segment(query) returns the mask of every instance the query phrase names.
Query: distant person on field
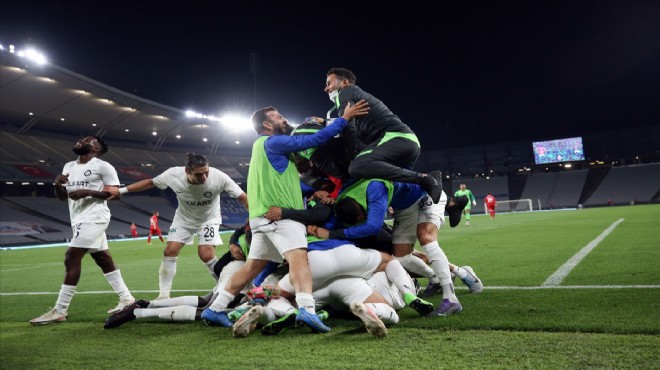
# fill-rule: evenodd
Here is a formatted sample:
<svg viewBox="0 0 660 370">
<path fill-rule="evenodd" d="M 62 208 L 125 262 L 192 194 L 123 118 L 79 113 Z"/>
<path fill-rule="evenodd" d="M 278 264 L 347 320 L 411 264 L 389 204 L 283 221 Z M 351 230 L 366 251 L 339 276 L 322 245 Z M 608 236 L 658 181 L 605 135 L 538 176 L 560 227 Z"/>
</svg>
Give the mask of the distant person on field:
<svg viewBox="0 0 660 370">
<path fill-rule="evenodd" d="M 151 244 L 151 239 L 152 235 L 157 234 L 161 242 L 165 242 L 162 235 L 161 229 L 159 228 L 158 221 L 159 213 L 158 211 L 154 211 L 152 216 L 150 218 L 150 228 L 148 237 L 147 242 L 147 244 Z"/>
<path fill-rule="evenodd" d="M 172 167 L 152 179 L 145 179 L 122 188 L 114 188 L 108 189 L 114 196 L 134 192 L 144 191 L 155 186 L 161 189 L 170 188 L 176 193 L 178 204 L 172 224 L 168 235 L 168 239 L 159 271 L 159 295 L 156 299 L 169 299 L 176 270 L 177 258 L 184 245 L 192 243 L 195 233 L 198 235 L 198 255 L 216 281 L 218 277 L 215 273 L 214 266 L 218 261 L 215 252 L 215 246 L 223 244 L 218 231 L 221 223 L 220 200 L 221 192 L 227 192 L 230 196 L 239 200 L 247 210 L 248 206 L 247 195 L 227 174 L 210 166 L 206 156 L 188 152 L 185 166 Z"/>
<path fill-rule="evenodd" d="M 119 297 L 119 304 L 107 313 L 116 313 L 134 303 L 135 299 L 128 289 L 108 250 L 106 232 L 111 216 L 106 200 L 111 194 L 104 191 L 104 187 L 110 186 L 116 188 L 120 184 L 115 167 L 98 158 L 109 150 L 101 138 L 94 136 L 89 136 L 78 141 L 73 148 L 74 153 L 79 156 L 77 160 L 66 163 L 62 173 L 55 178 L 55 190 L 59 200 L 68 200 L 69 211 L 73 234 L 65 255 L 65 277 L 54 308 L 42 315 L 29 321 L 33 325 L 43 325 L 57 322 L 66 321 L 67 312 L 80 278 L 82 258 L 88 253 L 102 270 L 107 280 Z"/>
<path fill-rule="evenodd" d="M 470 217 L 471 219 L 470 211 L 472 206 L 476 206 L 476 199 L 473 194 L 470 190 L 466 188 L 466 184 L 460 184 L 460 189 L 456 191 L 454 195 L 455 197 L 466 196 L 468 197 L 468 202 L 463 211 L 463 213 L 466 217 L 466 226 L 470 226 Z"/>
<path fill-rule="evenodd" d="M 131 223 L 130 229 L 131 233 L 131 235 L 133 238 L 137 238 L 138 236 L 137 229 L 137 225 L 135 223 Z"/>
<path fill-rule="evenodd" d="M 489 214 L 492 220 L 496 217 L 495 216 L 496 198 L 489 192 L 485 198 L 484 199 L 484 203 Z"/>
</svg>

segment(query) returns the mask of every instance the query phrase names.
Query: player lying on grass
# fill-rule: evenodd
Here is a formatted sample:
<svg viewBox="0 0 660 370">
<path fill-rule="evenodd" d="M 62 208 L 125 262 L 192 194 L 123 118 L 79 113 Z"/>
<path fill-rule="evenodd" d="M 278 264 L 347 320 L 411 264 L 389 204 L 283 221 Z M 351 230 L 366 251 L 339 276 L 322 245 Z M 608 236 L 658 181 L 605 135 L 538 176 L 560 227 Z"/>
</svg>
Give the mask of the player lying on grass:
<svg viewBox="0 0 660 370">
<path fill-rule="evenodd" d="M 106 321 L 104 328 L 113 328 L 136 319 L 157 317 L 169 321 L 197 321 L 201 319 L 201 312 L 212 303 L 218 291 L 224 287 L 228 280 L 245 262 L 245 257 L 249 252 L 249 247 L 251 236 L 249 228 L 239 228 L 230 238 L 230 244 L 229 251 L 224 254 L 215 266 L 216 273 L 219 277 L 218 282 L 212 291 L 205 296 L 185 296 L 151 301 L 139 300 L 128 309 L 111 316 Z M 259 281 L 249 286 L 258 285 L 266 279 L 275 279 L 269 284 L 275 284 L 288 270 L 278 271 L 264 271 L 265 278 L 257 277 Z M 240 294 L 230 305 L 232 309 L 243 301 L 244 296 Z"/>
<path fill-rule="evenodd" d="M 313 294 L 316 300 L 318 309 L 323 308 L 337 312 L 350 312 L 361 320 L 369 333 L 376 337 L 384 337 L 388 335 L 387 325 L 399 323 L 399 317 L 396 311 L 406 306 L 400 291 L 395 284 L 389 281 L 385 272 L 377 272 L 368 279 L 357 277 L 335 277 L 314 290 Z M 234 324 L 233 335 L 237 337 L 244 337 L 257 328 L 265 335 L 277 335 L 290 328 L 295 327 L 295 317 L 297 310 L 291 302 L 293 288 L 286 275 L 278 284 L 279 297 L 273 297 L 265 307 L 255 306 L 248 311 Z M 407 285 L 414 286 L 412 279 L 406 273 Z"/>
</svg>

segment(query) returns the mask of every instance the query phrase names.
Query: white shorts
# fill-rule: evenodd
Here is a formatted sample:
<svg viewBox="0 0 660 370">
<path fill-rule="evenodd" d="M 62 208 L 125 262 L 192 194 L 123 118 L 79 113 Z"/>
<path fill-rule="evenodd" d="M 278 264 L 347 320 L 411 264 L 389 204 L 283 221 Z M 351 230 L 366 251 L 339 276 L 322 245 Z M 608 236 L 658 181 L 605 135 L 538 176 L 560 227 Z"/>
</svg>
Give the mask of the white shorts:
<svg viewBox="0 0 660 370">
<path fill-rule="evenodd" d="M 367 280 L 368 285 L 383 296 L 391 307 L 395 310 L 399 310 L 405 307 L 406 305 L 402 295 L 398 288 L 389 280 L 384 272 L 376 272 L 371 278 Z M 414 283 L 409 275 L 406 276 L 409 281 L 405 281 L 404 284 L 410 286 L 414 286 Z"/>
<path fill-rule="evenodd" d="M 347 244 L 328 250 L 315 250 L 307 252 L 310 269 L 312 274 L 313 289 L 323 284 L 331 279 L 339 276 L 368 278 L 372 276 L 374 272 L 381 262 L 382 258 L 380 252 L 372 249 L 361 249 L 351 244 Z"/>
<path fill-rule="evenodd" d="M 248 257 L 249 259 L 268 260 L 282 263 L 284 254 L 290 250 L 299 249 L 307 249 L 306 227 L 301 223 L 291 220 L 270 221 L 263 217 L 258 217 L 250 220 L 250 226 L 252 234 L 252 240 Z"/>
<path fill-rule="evenodd" d="M 194 238 L 194 234 L 198 234 L 198 245 L 210 245 L 214 246 L 224 244 L 219 233 L 219 223 L 206 223 L 200 229 L 184 227 L 174 222 L 171 226 L 167 237 L 167 241 L 177 242 L 185 244 L 192 244 Z"/>
<path fill-rule="evenodd" d="M 374 291 L 364 278 L 354 277 L 335 277 L 318 288 L 314 288 L 313 292 L 316 308 L 319 309 L 324 306 L 329 305 L 338 310 L 346 310 L 354 302 L 364 302 Z M 293 293 L 294 289 L 287 274 L 279 281 L 278 285 L 281 290 Z"/>
<path fill-rule="evenodd" d="M 423 223 L 433 223 L 439 229 L 444 222 L 444 212 L 447 201 L 447 197 L 443 190 L 439 203 L 435 204 L 428 195 L 425 195 L 418 200 L 418 202 L 403 210 L 396 210 L 394 213 L 394 222 L 392 236 L 392 243 L 397 244 L 415 244 L 417 240 L 417 225 Z"/>
<path fill-rule="evenodd" d="M 71 247 L 89 249 L 88 253 L 93 253 L 105 250 L 108 250 L 108 244 L 105 231 L 110 223 L 79 223 L 72 226 L 72 232 L 73 232 L 71 240 L 67 246 Z"/>
<path fill-rule="evenodd" d="M 216 285 L 213 290 L 214 294 L 224 289 L 230 277 L 244 265 L 246 261 L 235 260 L 228 263 L 222 270 L 219 277 Z"/>
<path fill-rule="evenodd" d="M 352 303 L 359 302 L 363 302 L 373 294 L 373 289 L 364 278 L 350 277 L 338 277 L 329 281 L 318 289 L 314 289 L 313 296 L 317 307 L 319 308 L 328 305 L 337 310 L 343 311 L 347 311 Z"/>
</svg>

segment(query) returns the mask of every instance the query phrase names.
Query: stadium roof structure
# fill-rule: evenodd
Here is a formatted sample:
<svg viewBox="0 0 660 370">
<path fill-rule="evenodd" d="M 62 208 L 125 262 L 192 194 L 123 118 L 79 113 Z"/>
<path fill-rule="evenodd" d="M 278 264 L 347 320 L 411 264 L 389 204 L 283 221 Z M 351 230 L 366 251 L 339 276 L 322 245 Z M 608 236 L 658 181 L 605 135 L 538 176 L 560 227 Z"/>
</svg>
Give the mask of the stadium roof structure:
<svg viewBox="0 0 660 370">
<path fill-rule="evenodd" d="M 185 111 L 130 94 L 51 63 L 41 63 L 4 48 L 0 50 L 0 125 L 2 130 L 18 134 L 70 139 L 91 135 L 96 135 L 117 145 L 157 151 L 195 151 L 211 155 L 242 154 L 247 152 L 256 135 L 251 129 L 229 127 L 218 118 Z"/>
</svg>

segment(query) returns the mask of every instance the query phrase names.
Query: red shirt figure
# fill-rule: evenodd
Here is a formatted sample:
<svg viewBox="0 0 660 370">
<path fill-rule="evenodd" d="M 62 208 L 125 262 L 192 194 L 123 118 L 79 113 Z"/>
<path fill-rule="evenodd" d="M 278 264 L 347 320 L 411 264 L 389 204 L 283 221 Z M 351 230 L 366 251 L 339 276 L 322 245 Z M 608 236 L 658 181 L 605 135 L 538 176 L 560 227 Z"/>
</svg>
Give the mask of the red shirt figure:
<svg viewBox="0 0 660 370">
<path fill-rule="evenodd" d="M 136 223 L 132 223 L 130 227 L 131 232 L 131 236 L 134 238 L 137 238 L 138 236 Z"/>
<path fill-rule="evenodd" d="M 158 225 L 158 219 L 159 213 L 158 211 L 154 211 L 152 216 L 150 219 L 150 229 L 147 241 L 147 244 L 151 244 L 151 238 L 153 234 L 157 234 L 158 235 L 161 242 L 165 242 L 162 236 L 162 233 Z"/>
<path fill-rule="evenodd" d="M 487 193 L 489 194 L 484 198 L 484 202 L 491 218 L 492 219 L 494 219 L 495 215 L 496 199 L 491 193 Z"/>
</svg>

